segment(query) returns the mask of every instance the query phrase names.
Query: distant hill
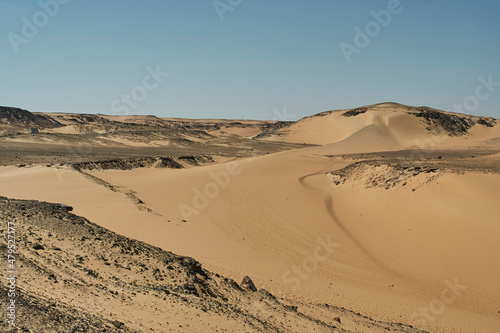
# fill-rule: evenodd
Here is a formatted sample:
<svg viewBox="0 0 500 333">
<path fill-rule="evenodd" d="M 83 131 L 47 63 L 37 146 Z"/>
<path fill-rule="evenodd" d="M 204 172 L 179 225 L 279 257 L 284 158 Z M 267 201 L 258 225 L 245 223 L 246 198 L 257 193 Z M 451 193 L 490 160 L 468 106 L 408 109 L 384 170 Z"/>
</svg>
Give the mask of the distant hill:
<svg viewBox="0 0 500 333">
<path fill-rule="evenodd" d="M 9 125 L 12 127 L 17 127 L 26 129 L 33 128 L 55 128 L 63 126 L 62 124 L 48 116 L 40 114 L 36 114 L 20 108 L 8 107 L 0 106 L 0 125 Z"/>
<path fill-rule="evenodd" d="M 348 148 L 371 147 L 376 150 L 395 149 L 426 145 L 442 145 L 446 140 L 446 145 L 460 145 L 464 143 L 487 144 L 495 143 L 500 137 L 500 122 L 494 118 L 452 113 L 423 106 L 417 107 L 388 102 L 349 109 L 328 111 L 300 119 L 295 122 L 273 121 L 211 119 L 179 119 L 140 115 L 118 116 L 94 114 L 46 113 L 33 113 L 22 109 L 10 107 L 0 107 L 0 136 L 7 136 L 30 133 L 30 128 L 36 128 L 51 140 L 82 140 L 81 136 L 85 133 L 85 140 L 97 140 L 102 145 L 180 146 L 224 140 L 256 140 L 286 144 L 326 145 L 339 143 Z M 26 140 L 39 140 L 31 137 Z"/>
</svg>

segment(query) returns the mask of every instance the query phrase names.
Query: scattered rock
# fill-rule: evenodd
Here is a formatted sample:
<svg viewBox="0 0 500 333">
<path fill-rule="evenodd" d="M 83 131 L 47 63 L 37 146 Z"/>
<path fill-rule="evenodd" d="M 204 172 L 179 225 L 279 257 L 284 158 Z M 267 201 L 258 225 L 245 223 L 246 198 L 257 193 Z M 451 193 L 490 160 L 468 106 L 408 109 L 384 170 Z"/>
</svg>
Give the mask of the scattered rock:
<svg viewBox="0 0 500 333">
<path fill-rule="evenodd" d="M 344 117 L 351 117 L 356 116 L 360 114 L 366 113 L 369 110 L 366 108 L 356 108 L 358 109 L 353 109 L 348 111 L 344 113 L 343 114 Z"/>
<path fill-rule="evenodd" d="M 45 250 L 44 246 L 41 245 L 37 243 L 33 245 L 33 249 L 36 250 Z"/>
<path fill-rule="evenodd" d="M 442 130 L 446 132 L 451 136 L 461 136 L 467 134 L 469 130 L 477 121 L 472 118 L 472 117 L 464 115 L 457 115 L 445 113 L 438 110 L 427 108 L 418 108 L 413 112 L 409 113 L 419 118 L 423 118 L 427 123 L 431 129 L 437 129 Z"/>
<path fill-rule="evenodd" d="M 276 298 L 275 296 L 266 290 L 267 289 L 260 288 L 258 291 L 258 293 L 262 295 L 267 298 L 275 300 Z"/>
<path fill-rule="evenodd" d="M 341 323 L 341 318 L 339 317 L 335 317 L 333 320 L 339 323 L 340 325 Z"/>
<path fill-rule="evenodd" d="M 183 285 L 184 289 L 190 293 L 196 292 L 196 288 L 195 285 L 187 283 Z"/>
<path fill-rule="evenodd" d="M 206 278 L 208 277 L 202 267 L 201 263 L 198 262 L 194 259 L 190 257 L 180 257 L 180 260 L 187 270 L 188 273 L 193 274 L 198 274 Z"/>
</svg>

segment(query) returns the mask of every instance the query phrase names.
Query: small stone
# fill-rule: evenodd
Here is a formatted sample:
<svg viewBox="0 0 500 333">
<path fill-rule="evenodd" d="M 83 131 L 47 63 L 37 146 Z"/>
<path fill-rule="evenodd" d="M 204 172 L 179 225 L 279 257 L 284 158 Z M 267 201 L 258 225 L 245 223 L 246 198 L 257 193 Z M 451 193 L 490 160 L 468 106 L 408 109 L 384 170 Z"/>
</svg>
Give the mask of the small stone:
<svg viewBox="0 0 500 333">
<path fill-rule="evenodd" d="M 68 212 L 73 211 L 73 207 L 65 204 L 59 204 L 59 208 L 60 207 L 64 210 Z"/>
<path fill-rule="evenodd" d="M 333 320 L 339 323 L 340 325 L 341 323 L 341 318 L 339 317 L 335 317 Z"/>
<path fill-rule="evenodd" d="M 115 321 L 112 321 L 112 323 L 115 327 L 120 329 L 125 328 L 125 324 L 124 323 L 117 320 L 113 320 Z"/>
<path fill-rule="evenodd" d="M 34 250 L 43 250 L 45 249 L 42 245 L 38 244 L 34 244 L 33 247 Z"/>
</svg>

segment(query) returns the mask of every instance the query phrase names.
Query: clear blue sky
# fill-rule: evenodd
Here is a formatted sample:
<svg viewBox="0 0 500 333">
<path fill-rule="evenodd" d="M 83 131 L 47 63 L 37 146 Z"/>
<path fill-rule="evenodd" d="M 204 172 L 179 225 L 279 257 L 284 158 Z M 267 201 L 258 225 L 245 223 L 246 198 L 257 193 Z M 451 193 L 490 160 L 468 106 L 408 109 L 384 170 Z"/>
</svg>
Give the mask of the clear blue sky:
<svg viewBox="0 0 500 333">
<path fill-rule="evenodd" d="M 327 110 L 354 107 L 388 100 L 410 105 L 424 105 L 447 110 L 469 98 L 469 113 L 500 117 L 500 87 L 494 87 L 487 98 L 484 86 L 478 105 L 474 105 L 478 77 L 492 75 L 493 81 L 500 82 L 500 0 L 400 0 L 399 13 L 391 14 L 391 22 L 373 33 L 370 44 L 351 56 L 352 63 L 348 63 L 340 47 L 342 42 L 354 45 L 355 27 L 365 30 L 366 24 L 375 19 L 369 12 L 387 9 L 390 0 L 274 0 L 220 0 L 231 8 L 219 15 L 211 0 L 151 0 L 147 1 L 115 0 L 73 0 L 61 5 L 53 18 L 44 13 L 38 1 L 0 1 L 0 105 L 15 106 L 34 111 L 60 111 L 64 112 L 152 114 L 165 117 L 273 119 L 278 114 L 301 117 Z M 170 73 L 158 84 L 148 77 L 148 67 Z M 137 99 L 125 105 L 121 94 L 130 94 L 134 88 Z M 40 25 L 35 36 L 26 26 L 26 21 Z M 41 0 L 46 4 L 58 0 Z M 144 89 L 145 78 L 150 91 Z"/>
</svg>

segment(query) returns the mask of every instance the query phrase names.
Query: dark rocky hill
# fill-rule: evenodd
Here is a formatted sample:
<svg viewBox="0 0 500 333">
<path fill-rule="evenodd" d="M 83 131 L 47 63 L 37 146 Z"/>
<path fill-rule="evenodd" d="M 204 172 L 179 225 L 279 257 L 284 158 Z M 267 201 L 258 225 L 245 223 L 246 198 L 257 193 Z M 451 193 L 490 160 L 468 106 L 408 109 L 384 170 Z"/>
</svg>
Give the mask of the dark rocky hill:
<svg viewBox="0 0 500 333">
<path fill-rule="evenodd" d="M 3 124 L 26 129 L 33 128 L 54 128 L 63 126 L 62 124 L 51 118 L 47 116 L 33 113 L 23 109 L 11 107 L 0 106 L 0 124 Z"/>
</svg>

